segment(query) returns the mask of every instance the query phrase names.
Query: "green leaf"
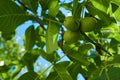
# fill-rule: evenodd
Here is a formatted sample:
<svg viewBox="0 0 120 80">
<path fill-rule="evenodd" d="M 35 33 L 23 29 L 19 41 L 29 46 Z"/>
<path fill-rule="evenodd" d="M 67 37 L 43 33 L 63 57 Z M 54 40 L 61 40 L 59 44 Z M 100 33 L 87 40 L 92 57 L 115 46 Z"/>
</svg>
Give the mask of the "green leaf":
<svg viewBox="0 0 120 80">
<path fill-rule="evenodd" d="M 29 71 L 34 70 L 34 69 L 33 65 L 35 61 L 36 61 L 39 56 L 39 50 L 37 49 L 35 49 L 30 52 L 26 52 L 22 58 L 23 63 L 26 65 Z"/>
<path fill-rule="evenodd" d="M 102 62 L 100 56 L 96 56 L 96 58 L 94 58 L 94 60 L 97 66 L 101 66 L 102 64 Z"/>
<path fill-rule="evenodd" d="M 36 13 L 38 6 L 38 0 L 22 0 L 24 4 L 26 4 L 30 9 L 31 10 Z"/>
<path fill-rule="evenodd" d="M 76 9 L 73 9 L 73 15 L 74 17 L 79 19 L 80 18 L 80 14 L 82 10 L 83 6 L 83 4 L 81 3 L 76 4 L 77 6 L 73 7 Z"/>
<path fill-rule="evenodd" d="M 113 58 L 112 64 L 113 62 L 113 64 L 116 63 L 120 63 L 120 59 L 119 61 L 120 56 L 119 53 L 117 56 L 116 54 Z"/>
<path fill-rule="evenodd" d="M 118 67 L 112 67 L 108 69 L 108 73 L 109 77 L 110 80 L 119 80 L 120 78 L 119 73 L 120 75 L 120 68 Z"/>
<path fill-rule="evenodd" d="M 52 71 L 46 79 L 47 80 L 62 80 L 57 76 L 57 72 L 53 71 L 53 73 Z"/>
<path fill-rule="evenodd" d="M 120 1 L 118 0 L 109 0 L 113 3 L 114 3 L 119 6 L 120 5 Z"/>
<path fill-rule="evenodd" d="M 89 51 L 89 50 L 93 48 L 93 45 L 91 44 L 82 44 L 84 45 L 80 45 L 79 48 L 79 52 L 82 56 L 82 54 L 85 55 L 83 54 L 87 55 Z"/>
<path fill-rule="evenodd" d="M 107 69 L 109 70 L 105 72 L 101 75 L 101 76 L 96 79 L 97 80 L 119 80 L 120 78 L 119 73 L 120 75 L 120 68 L 118 67 L 111 67 Z"/>
<path fill-rule="evenodd" d="M 49 4 L 51 0 L 39 0 L 39 2 L 41 6 L 43 11 L 48 9 L 49 5 Z"/>
<path fill-rule="evenodd" d="M 28 28 L 27 29 L 25 32 L 25 39 L 24 44 L 25 42 L 25 47 L 26 51 L 30 51 L 33 47 L 35 43 L 35 33 L 34 26 L 31 26 Z"/>
<path fill-rule="evenodd" d="M 101 25 L 107 26 L 111 24 L 112 22 L 116 22 L 112 19 L 114 18 L 112 18 L 107 14 L 104 12 L 103 12 L 96 8 L 94 6 L 92 3 L 88 2 L 87 4 L 86 2 L 86 7 L 89 13 L 94 16 L 98 17 L 100 20 L 100 24 L 98 21 L 98 26 L 103 26 Z"/>
<path fill-rule="evenodd" d="M 70 10 L 71 12 L 72 8 L 72 2 L 68 2 L 70 3 L 64 3 L 60 5 L 62 7 L 66 9 L 66 10 Z"/>
<path fill-rule="evenodd" d="M 108 9 L 110 1 L 111 0 L 90 0 L 94 6 L 96 8 L 101 11 L 105 12 L 106 13 Z"/>
<path fill-rule="evenodd" d="M 107 26 L 102 28 L 101 30 L 109 31 L 113 33 L 117 32 L 116 33 L 116 36 L 118 31 L 119 33 L 119 28 L 116 23 L 111 23 L 111 24 Z"/>
<path fill-rule="evenodd" d="M 59 60 L 60 58 L 60 57 L 57 53 L 57 52 L 52 53 L 54 54 L 47 54 L 42 50 L 40 50 L 41 54 L 42 57 L 47 60 L 51 62 L 55 62 Z"/>
<path fill-rule="evenodd" d="M 49 21 L 49 22 L 46 34 L 46 49 L 47 53 L 52 53 L 57 49 L 58 45 L 57 41 L 58 39 L 58 35 L 60 27 L 59 24 L 55 23 L 51 21 Z"/>
<path fill-rule="evenodd" d="M 61 80 L 73 80 L 69 73 L 65 67 L 58 63 L 59 64 L 54 65 L 54 68 L 57 73 L 57 74 L 60 79 Z"/>
<path fill-rule="evenodd" d="M 61 23 L 63 23 L 65 18 L 65 15 L 61 12 L 63 11 L 59 11 L 59 14 L 58 12 L 57 17 Z"/>
<path fill-rule="evenodd" d="M 118 50 L 117 46 L 118 48 L 118 44 L 120 44 L 120 42 L 119 42 L 113 38 L 112 37 L 110 44 L 110 48 L 112 48 L 115 52 L 118 51 Z"/>
<path fill-rule="evenodd" d="M 53 17 L 54 17 L 58 14 L 59 10 L 59 6 L 60 8 L 58 0 L 53 0 L 49 3 L 48 14 L 49 15 Z"/>
<path fill-rule="evenodd" d="M 72 62 L 68 61 L 62 61 L 64 62 L 59 62 L 59 65 L 61 65 L 66 68 L 66 69 L 72 65 Z"/>
<path fill-rule="evenodd" d="M 33 18 L 31 15 L 27 14 L 15 3 L 11 0 L 1 0 L 0 3 L 0 31 L 5 32 L 3 33 L 8 33 L 9 35 L 9 33 L 14 31 L 19 25 L 28 20 Z"/>
<path fill-rule="evenodd" d="M 85 54 L 83 49 L 83 51 L 81 50 L 82 51 L 78 50 L 79 47 L 73 44 L 69 45 L 70 44 L 66 44 L 63 46 L 64 52 L 72 61 L 76 61 L 84 65 L 89 65 L 89 63 L 87 58 L 88 56 L 86 52 Z M 86 50 L 88 51 L 87 48 Z M 83 48 L 84 48 L 84 47 L 83 46 Z M 85 46 L 85 48 L 86 48 L 86 47 Z M 81 53 L 80 54 L 80 52 L 81 52 Z M 82 52 L 83 52 L 83 53 L 82 54 Z"/>
<path fill-rule="evenodd" d="M 120 34 L 116 35 L 115 34 L 114 39 L 120 42 L 120 35 L 118 35 Z"/>
<path fill-rule="evenodd" d="M 115 12 L 114 14 L 116 19 L 116 20 L 120 22 L 120 14 L 119 16 L 120 12 L 120 6 Z"/>
<path fill-rule="evenodd" d="M 119 6 L 114 3 L 111 3 L 112 7 L 112 11 L 113 13 L 117 10 Z"/>
<path fill-rule="evenodd" d="M 94 63 L 90 63 L 89 67 L 88 65 L 87 68 L 87 73 L 85 74 L 90 75 L 91 75 L 91 73 L 95 71 L 96 69 L 97 71 L 97 67 Z"/>
<path fill-rule="evenodd" d="M 79 73 L 82 73 L 81 68 L 81 64 L 77 63 L 74 63 L 68 67 L 68 70 L 70 74 L 73 79 L 73 80 L 77 80 L 77 77 Z"/>
<path fill-rule="evenodd" d="M 98 78 L 100 74 L 100 70 L 101 70 L 99 67 L 98 69 L 94 69 L 94 71 L 92 71 L 88 78 L 88 80 L 98 80 L 95 78 Z M 106 79 L 101 79 L 104 80 Z"/>
<path fill-rule="evenodd" d="M 58 76 L 58 73 L 54 70 L 52 69 L 46 80 L 61 80 L 60 76 Z M 66 69 L 71 65 L 70 61 L 63 61 L 65 62 L 60 62 L 59 65 L 61 65 Z"/>
<path fill-rule="evenodd" d="M 5 40 L 9 40 L 13 38 L 15 34 L 15 31 L 7 33 L 6 32 L 2 32 L 2 36 Z"/>
<path fill-rule="evenodd" d="M 0 73 L 6 72 L 11 68 L 9 66 L 5 65 L 1 66 L 0 67 Z"/>
<path fill-rule="evenodd" d="M 87 57 L 84 57 L 79 54 L 80 53 L 76 53 L 74 54 L 69 54 L 69 55 L 73 60 L 74 62 L 74 60 L 86 66 L 90 64 L 89 63 Z"/>
<path fill-rule="evenodd" d="M 45 37 L 43 28 L 40 26 L 41 27 L 37 27 L 35 31 L 36 41 L 35 42 L 38 47 L 43 48 L 45 45 Z"/>
<path fill-rule="evenodd" d="M 40 76 L 36 73 L 32 71 L 28 72 L 27 72 L 21 76 L 18 80 L 40 80 L 39 77 Z"/>
<path fill-rule="evenodd" d="M 73 2 L 73 6 L 72 11 L 73 16 L 77 16 L 75 15 L 76 13 L 78 4 L 78 0 L 74 0 Z"/>
</svg>

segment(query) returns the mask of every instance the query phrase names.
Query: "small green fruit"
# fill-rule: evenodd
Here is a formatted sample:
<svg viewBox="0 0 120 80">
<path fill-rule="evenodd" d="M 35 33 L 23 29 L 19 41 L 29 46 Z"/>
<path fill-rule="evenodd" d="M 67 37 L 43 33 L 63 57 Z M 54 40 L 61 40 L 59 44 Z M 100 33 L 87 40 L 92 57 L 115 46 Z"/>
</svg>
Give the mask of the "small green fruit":
<svg viewBox="0 0 120 80">
<path fill-rule="evenodd" d="M 74 32 L 67 30 L 64 34 L 63 38 L 65 41 L 65 42 L 69 43 L 73 43 L 79 40 L 80 38 L 80 32 L 76 31 L 78 32 Z"/>
<path fill-rule="evenodd" d="M 71 31 L 77 31 L 79 28 L 79 22 L 77 21 L 78 20 L 73 17 L 73 16 L 69 16 L 65 18 L 64 23 L 63 23 L 66 28 Z"/>
<path fill-rule="evenodd" d="M 85 17 L 85 18 L 81 20 L 81 28 L 80 26 L 81 31 L 85 32 L 89 32 L 94 30 L 96 27 L 96 22 L 95 18 L 91 17 Z"/>
</svg>

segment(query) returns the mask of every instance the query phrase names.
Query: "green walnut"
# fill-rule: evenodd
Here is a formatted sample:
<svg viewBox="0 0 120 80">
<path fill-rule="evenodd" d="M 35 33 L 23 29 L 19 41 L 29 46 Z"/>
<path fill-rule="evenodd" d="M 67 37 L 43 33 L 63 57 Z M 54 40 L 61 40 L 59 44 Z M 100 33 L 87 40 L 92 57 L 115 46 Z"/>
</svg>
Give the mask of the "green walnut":
<svg viewBox="0 0 120 80">
<path fill-rule="evenodd" d="M 84 32 L 89 32 L 95 30 L 96 26 L 96 22 L 97 22 L 95 18 L 91 17 L 86 17 L 80 21 L 81 25 L 80 30 Z"/>
<path fill-rule="evenodd" d="M 77 31 L 79 28 L 79 23 L 77 19 L 76 20 L 73 16 L 69 16 L 67 17 L 66 17 L 63 23 L 66 28 L 71 31 Z"/>
<path fill-rule="evenodd" d="M 77 32 L 73 32 L 69 30 L 67 30 L 64 34 L 63 39 L 64 39 L 66 43 L 72 43 L 77 42 L 80 38 L 80 32 L 76 31 Z"/>
</svg>

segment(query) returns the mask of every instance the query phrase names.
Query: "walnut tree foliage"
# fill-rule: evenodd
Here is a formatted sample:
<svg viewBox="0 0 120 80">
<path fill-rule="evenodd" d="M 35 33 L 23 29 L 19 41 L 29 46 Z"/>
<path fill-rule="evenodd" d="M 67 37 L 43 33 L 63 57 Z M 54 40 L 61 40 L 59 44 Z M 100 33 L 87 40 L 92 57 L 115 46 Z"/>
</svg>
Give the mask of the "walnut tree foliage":
<svg viewBox="0 0 120 80">
<path fill-rule="evenodd" d="M 77 80 L 78 74 L 82 74 L 85 80 L 119 80 L 120 78 L 119 74 L 120 74 L 120 32 L 120 0 L 71 0 L 67 3 L 66 0 L 0 0 L 0 62 L 3 61 L 5 62 L 4 65 L 0 65 L 0 79 L 3 80 Z M 77 20 L 78 24 L 80 20 L 86 17 L 92 17 L 97 20 L 96 27 L 93 31 L 87 32 L 83 32 L 79 30 L 79 40 L 72 43 L 67 43 L 63 38 L 66 29 L 63 23 L 66 17 L 64 10 L 71 12 L 75 20 Z M 20 47 L 13 39 L 16 33 L 16 29 L 20 25 L 29 20 L 33 22 L 33 24 L 38 23 L 37 29 L 34 25 L 29 26 L 26 30 L 24 36 L 24 46 L 25 50 L 24 52 L 20 51 Z M 40 56 L 52 64 L 45 70 L 41 69 L 40 68 L 41 72 L 36 72 L 33 70 L 37 67 L 34 66 L 35 62 Z M 19 76 L 19 74 L 25 66 L 27 68 L 27 72 Z M 70 61 L 61 61 L 64 57 L 68 57 Z M 80 23 L 78 27 L 81 27 Z M 70 37 L 72 35 L 66 35 Z M 65 54 L 62 57 L 61 54 Z M 46 73 L 48 70 L 49 74 Z M 71 24 L 71 26 L 76 26 Z"/>
</svg>

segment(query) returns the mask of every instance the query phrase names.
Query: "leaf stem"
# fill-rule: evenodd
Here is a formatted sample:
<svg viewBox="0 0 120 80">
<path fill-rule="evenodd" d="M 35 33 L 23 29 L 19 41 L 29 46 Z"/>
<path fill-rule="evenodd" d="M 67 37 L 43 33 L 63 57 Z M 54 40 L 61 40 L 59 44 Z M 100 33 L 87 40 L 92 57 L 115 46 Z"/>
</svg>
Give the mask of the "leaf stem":
<svg viewBox="0 0 120 80">
<path fill-rule="evenodd" d="M 47 20 L 58 24 L 63 25 L 63 23 L 57 21 L 47 18 L 44 19 Z"/>
</svg>

